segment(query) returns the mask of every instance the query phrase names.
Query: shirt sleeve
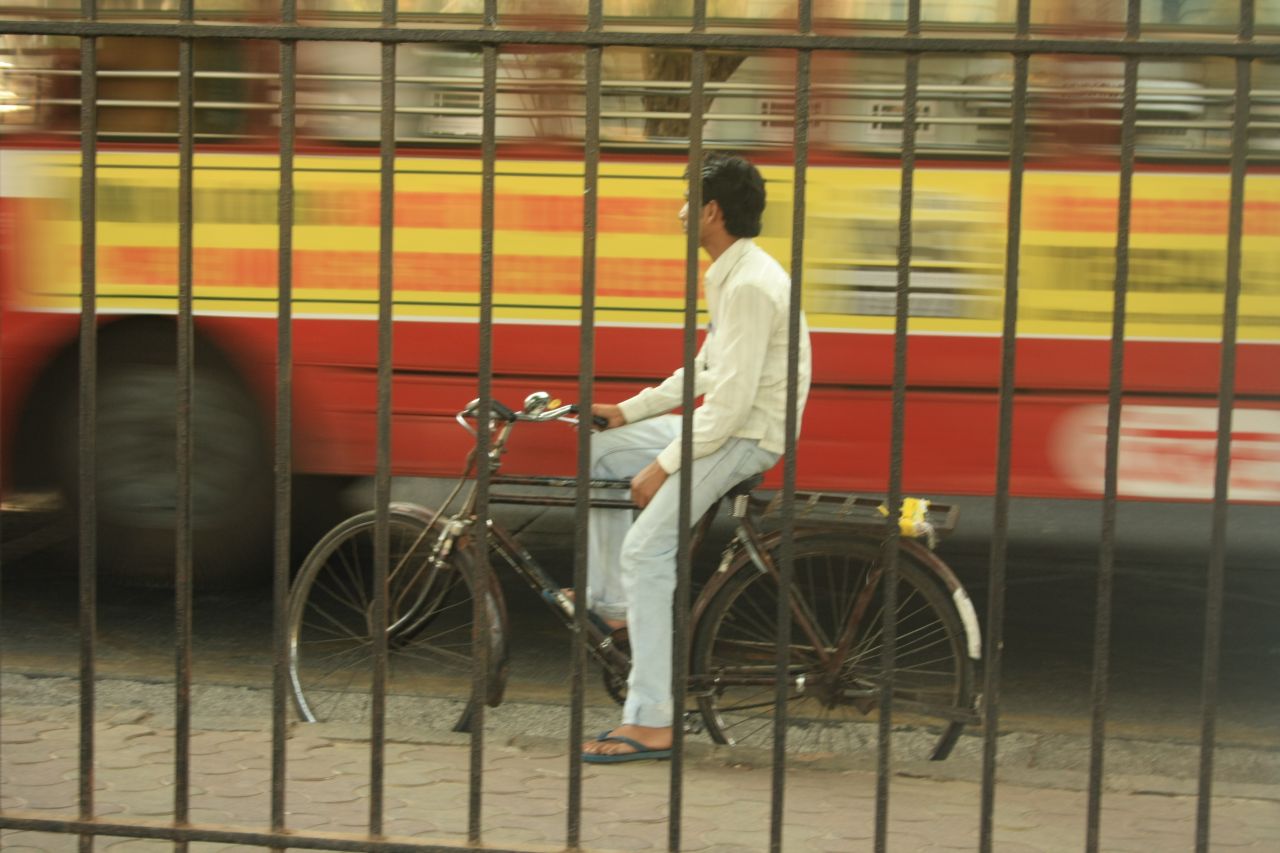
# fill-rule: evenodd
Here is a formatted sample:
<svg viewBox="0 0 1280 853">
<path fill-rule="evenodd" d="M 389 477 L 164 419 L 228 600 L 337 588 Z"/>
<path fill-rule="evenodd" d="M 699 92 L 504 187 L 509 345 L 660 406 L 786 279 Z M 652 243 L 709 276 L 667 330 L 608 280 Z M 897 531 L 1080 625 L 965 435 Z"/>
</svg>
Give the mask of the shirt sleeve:
<svg viewBox="0 0 1280 853">
<path fill-rule="evenodd" d="M 618 404 L 626 422 L 631 423 L 671 411 L 683 403 L 683 384 L 684 370 L 682 366 L 659 385 L 646 388 L 634 396 Z M 694 366 L 695 370 L 694 389 L 695 399 L 705 393 L 706 377 L 706 356 L 709 339 L 709 335 L 695 357 Z"/>
<path fill-rule="evenodd" d="M 725 294 L 716 328 L 717 344 L 716 364 L 711 367 L 703 402 L 693 413 L 693 458 L 700 458 L 716 451 L 746 422 L 756 399 L 776 312 L 776 306 L 764 288 L 755 282 L 744 281 Z M 681 461 L 681 442 L 679 437 L 657 455 L 657 462 L 669 475 L 679 470 Z"/>
</svg>

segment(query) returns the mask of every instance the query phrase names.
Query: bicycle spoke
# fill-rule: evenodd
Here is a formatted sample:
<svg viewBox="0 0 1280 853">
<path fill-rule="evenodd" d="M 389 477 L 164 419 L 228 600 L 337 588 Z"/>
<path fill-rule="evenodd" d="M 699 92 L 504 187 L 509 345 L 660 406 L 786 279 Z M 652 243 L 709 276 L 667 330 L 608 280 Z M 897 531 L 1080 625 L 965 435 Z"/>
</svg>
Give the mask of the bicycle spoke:
<svg viewBox="0 0 1280 853">
<path fill-rule="evenodd" d="M 374 643 L 368 616 L 372 602 L 372 560 L 376 527 L 375 513 L 367 512 L 334 530 L 302 566 L 290 597 L 291 672 L 299 704 L 305 703 L 317 719 L 349 718 L 368 709 Z M 429 561 L 420 545 L 432 535 L 419 517 L 392 511 L 390 545 L 387 693 L 421 689 L 423 676 L 471 671 L 473 662 L 471 630 L 473 599 L 462 555 L 452 555 L 447 564 L 424 570 Z"/>
<path fill-rule="evenodd" d="M 881 655 L 884 637 L 883 579 L 878 570 L 883 550 L 878 542 L 835 534 L 798 535 L 793 576 L 794 611 L 809 625 L 792 628 L 804 631 L 804 640 L 790 642 L 788 679 L 793 681 L 786 697 L 788 750 L 823 750 L 864 741 L 845 726 L 875 714 L 886 675 Z M 776 729 L 777 584 L 774 578 L 757 572 L 740 560 L 701 618 L 693 663 L 698 705 L 714 738 L 768 746 Z M 942 588 L 906 553 L 899 565 L 896 656 L 893 673 L 894 695 L 912 703 L 909 715 L 952 719 L 956 710 L 969 708 L 972 673 L 963 652 L 961 624 Z M 814 649 L 808 638 L 817 637 L 825 646 Z"/>
</svg>

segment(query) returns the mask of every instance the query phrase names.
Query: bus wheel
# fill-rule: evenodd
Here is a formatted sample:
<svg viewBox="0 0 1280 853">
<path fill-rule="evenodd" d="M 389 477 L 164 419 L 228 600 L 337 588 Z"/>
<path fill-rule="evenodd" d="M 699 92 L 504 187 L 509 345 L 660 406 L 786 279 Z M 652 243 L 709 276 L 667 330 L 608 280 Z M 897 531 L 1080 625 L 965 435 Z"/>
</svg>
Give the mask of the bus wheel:
<svg viewBox="0 0 1280 853">
<path fill-rule="evenodd" d="M 119 329 L 103 328 L 99 345 L 96 489 L 99 564 L 104 575 L 128 584 L 166 586 L 174 584 L 178 506 L 176 338 L 172 325 L 149 322 Z M 270 536 L 272 528 L 272 469 L 265 428 L 259 408 L 224 357 L 211 346 L 196 345 L 190 428 L 193 461 L 190 470 L 193 569 L 196 585 L 206 588 L 224 587 L 269 577 Z M 64 414 L 58 451 L 63 489 L 78 507 L 79 479 L 78 395 L 74 386 Z"/>
</svg>

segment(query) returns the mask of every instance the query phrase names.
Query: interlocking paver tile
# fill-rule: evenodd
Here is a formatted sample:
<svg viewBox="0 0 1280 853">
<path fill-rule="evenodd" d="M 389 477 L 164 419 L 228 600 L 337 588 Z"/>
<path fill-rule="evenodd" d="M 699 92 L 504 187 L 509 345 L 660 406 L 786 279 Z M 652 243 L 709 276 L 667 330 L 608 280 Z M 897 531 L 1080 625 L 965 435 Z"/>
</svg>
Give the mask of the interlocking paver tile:
<svg viewBox="0 0 1280 853">
<path fill-rule="evenodd" d="M 78 776 L 78 768 L 66 762 L 51 761 L 41 764 L 25 765 L 18 767 L 10 768 L 6 775 L 6 784 L 23 788 L 45 786 L 70 781 Z"/>
<path fill-rule="evenodd" d="M 171 751 L 167 748 L 148 751 L 129 749 L 105 750 L 99 750 L 95 757 L 95 762 L 98 769 L 104 772 L 141 767 L 153 767 L 173 764 L 173 756 Z"/>
<path fill-rule="evenodd" d="M 515 847 L 528 844 L 549 845 L 553 843 L 553 839 L 535 828 L 516 826 L 508 826 L 495 828 L 482 833 L 482 840 L 485 845 L 494 846 L 508 846 Z"/>
<path fill-rule="evenodd" d="M 225 812 L 235 815 L 235 825 L 253 824 L 265 825 L 269 822 L 270 810 L 269 802 L 265 797 L 252 800 L 223 798 L 210 796 L 201 798 L 197 801 L 192 803 L 192 809 L 197 808 L 207 811 Z"/>
<path fill-rule="evenodd" d="M 21 786 L 23 797 L 27 802 L 27 808 L 35 810 L 74 810 L 79 800 L 77 783 L 68 781 L 55 784 L 36 786 Z"/>
<path fill-rule="evenodd" d="M 188 818 L 190 823 L 201 825 L 234 826 L 239 823 L 235 812 L 230 810 L 212 809 L 195 806 L 189 807 Z"/>
<path fill-rule="evenodd" d="M 25 800 L 10 793 L 6 793 L 0 796 L 0 810 L 18 810 L 27 808 L 27 804 Z M 0 788 L 7 790 L 10 788 L 7 779 L 0 783 Z"/>
<path fill-rule="evenodd" d="M 61 752 L 56 749 L 46 749 L 43 744 L 24 744 L 18 747 L 5 748 L 4 753 L 5 764 L 15 766 L 39 765 L 51 762 L 66 762 L 74 760 L 75 755 Z"/>
<path fill-rule="evenodd" d="M 631 794 L 624 798 L 618 799 L 601 797 L 594 791 L 587 791 L 584 797 L 584 810 L 595 810 L 617 812 L 644 817 L 659 816 L 666 817 L 670 811 L 670 800 L 664 796 Z M 686 801 L 684 810 L 688 811 L 690 807 Z"/>
<path fill-rule="evenodd" d="M 288 829 L 299 832 L 322 827 L 328 823 L 328 815 L 318 809 L 313 811 L 304 809 L 296 811 L 287 809 L 286 814 L 285 824 Z"/>
<path fill-rule="evenodd" d="M 77 836 L 55 833 L 43 833 L 5 830 L 0 832 L 0 847 L 7 853 L 70 853 L 78 849 Z"/>
<path fill-rule="evenodd" d="M 600 849 L 612 851 L 634 851 L 667 849 L 667 836 L 665 831 L 650 837 L 624 833 L 620 831 L 614 831 L 601 836 L 592 843 Z"/>
<path fill-rule="evenodd" d="M 754 828 L 748 829 L 736 829 L 721 827 L 715 832 L 715 839 L 717 844 L 742 847 L 755 850 L 761 850 L 767 848 L 767 829 L 764 835 Z"/>
<path fill-rule="evenodd" d="M 384 821 L 385 834 L 392 836 L 400 836 L 415 838 L 442 834 L 440 829 L 435 822 L 422 818 L 406 818 L 388 819 Z"/>
<path fill-rule="evenodd" d="M 121 803 L 125 814 L 152 819 L 158 819 L 171 818 L 174 811 L 173 795 L 165 793 L 160 795 L 144 797 L 136 795 L 128 800 Z"/>
<path fill-rule="evenodd" d="M 306 789 L 297 790 L 292 794 L 301 802 L 306 802 L 323 806 L 328 806 L 360 802 L 364 801 L 367 797 L 350 788 L 331 788 L 323 786 L 312 786 Z"/>
<path fill-rule="evenodd" d="M 95 727 L 96 737 L 102 742 L 121 742 L 138 738 L 157 738 L 157 733 L 152 726 L 135 723 L 112 725 L 100 724 Z"/>
<path fill-rule="evenodd" d="M 170 788 L 174 785 L 174 777 L 169 769 L 162 773 L 157 773 L 155 767 L 133 767 L 114 771 L 105 778 L 100 774 L 98 781 L 102 782 L 108 790 L 124 792 L 146 791 L 157 787 Z M 200 788 L 193 785 L 190 789 L 194 794 Z"/>
<path fill-rule="evenodd" d="M 65 724 L 59 722 L 40 720 L 6 722 L 0 726 L 0 744 L 7 746 L 21 744 L 38 743 L 41 739 L 42 733 L 50 731 L 60 731 L 65 728 Z"/>
</svg>

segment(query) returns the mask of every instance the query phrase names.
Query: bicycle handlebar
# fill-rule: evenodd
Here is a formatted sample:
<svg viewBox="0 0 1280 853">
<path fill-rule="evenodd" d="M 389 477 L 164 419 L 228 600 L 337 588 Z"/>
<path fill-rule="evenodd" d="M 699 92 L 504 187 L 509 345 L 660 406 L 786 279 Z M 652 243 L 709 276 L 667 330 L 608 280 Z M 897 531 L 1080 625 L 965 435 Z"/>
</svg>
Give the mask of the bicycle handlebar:
<svg viewBox="0 0 1280 853">
<path fill-rule="evenodd" d="M 490 400 L 490 410 L 493 418 L 509 423 L 522 422 L 544 422 L 565 419 L 579 414 L 579 407 L 575 404 L 566 404 L 548 408 L 546 403 L 551 402 L 549 395 L 542 392 L 535 392 L 526 399 L 526 406 L 524 410 L 516 411 L 496 400 Z M 477 416 L 480 402 L 478 398 L 472 400 L 457 416 L 457 420 L 465 426 L 465 418 Z M 608 426 L 608 419 L 601 416 L 593 415 L 591 419 L 594 426 L 602 429 Z"/>
</svg>

